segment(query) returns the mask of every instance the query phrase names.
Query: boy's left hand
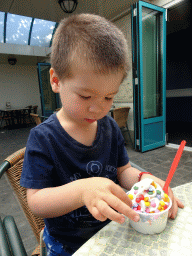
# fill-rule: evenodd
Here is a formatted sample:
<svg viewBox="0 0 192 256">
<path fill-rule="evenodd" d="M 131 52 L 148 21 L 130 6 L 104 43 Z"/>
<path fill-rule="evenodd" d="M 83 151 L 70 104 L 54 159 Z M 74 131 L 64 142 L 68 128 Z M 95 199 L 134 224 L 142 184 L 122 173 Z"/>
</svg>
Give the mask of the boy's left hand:
<svg viewBox="0 0 192 256">
<path fill-rule="evenodd" d="M 177 215 L 178 210 L 178 206 L 180 208 L 184 208 L 184 206 L 182 202 L 176 197 L 175 197 L 171 188 L 169 186 L 168 190 L 168 194 L 172 201 L 172 206 L 170 210 L 169 209 L 168 217 L 172 219 L 175 219 Z"/>
</svg>

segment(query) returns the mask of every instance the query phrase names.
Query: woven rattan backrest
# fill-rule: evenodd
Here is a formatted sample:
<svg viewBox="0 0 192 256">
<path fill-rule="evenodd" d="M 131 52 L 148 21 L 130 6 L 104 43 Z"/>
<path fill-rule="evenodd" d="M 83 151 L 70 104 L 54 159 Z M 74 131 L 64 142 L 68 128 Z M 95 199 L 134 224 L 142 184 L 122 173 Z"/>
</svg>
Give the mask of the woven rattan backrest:
<svg viewBox="0 0 192 256">
<path fill-rule="evenodd" d="M 35 114 L 31 113 L 30 114 L 33 118 L 34 119 L 36 124 L 39 125 L 41 122 L 41 120 L 39 116 L 37 115 L 39 114 Z"/>
<path fill-rule="evenodd" d="M 40 240 L 40 233 L 45 224 L 43 219 L 36 216 L 32 213 L 28 206 L 27 200 L 26 189 L 26 188 L 20 186 L 20 179 L 22 171 L 23 163 L 24 158 L 25 148 L 23 148 L 10 156 L 6 159 L 5 160 L 9 162 L 11 166 L 7 171 L 6 173 L 9 180 L 11 184 L 25 214 L 31 226 L 36 238 L 39 244 Z"/>
<path fill-rule="evenodd" d="M 120 128 L 126 127 L 127 125 L 128 114 L 130 109 L 130 107 L 123 107 L 121 108 L 117 108 L 113 109 L 113 117 L 117 123 Z"/>
<path fill-rule="evenodd" d="M 33 107 L 33 113 L 36 114 L 37 114 L 37 110 L 38 106 L 36 105 L 34 106 Z"/>
</svg>

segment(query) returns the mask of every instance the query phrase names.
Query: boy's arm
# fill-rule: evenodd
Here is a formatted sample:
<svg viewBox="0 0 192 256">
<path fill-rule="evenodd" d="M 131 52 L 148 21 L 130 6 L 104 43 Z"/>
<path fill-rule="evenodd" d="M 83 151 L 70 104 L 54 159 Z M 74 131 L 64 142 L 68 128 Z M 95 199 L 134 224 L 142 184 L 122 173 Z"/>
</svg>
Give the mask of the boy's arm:
<svg viewBox="0 0 192 256">
<path fill-rule="evenodd" d="M 117 173 L 117 177 L 119 182 L 122 187 L 128 190 L 130 190 L 133 185 L 138 182 L 138 177 L 139 173 L 141 173 L 138 169 L 131 167 L 130 163 L 128 163 L 128 164 L 122 167 L 119 167 Z M 183 208 L 184 206 L 182 202 L 177 198 L 174 196 L 172 191 L 170 187 L 168 189 L 168 193 L 170 197 L 172 200 L 172 207 L 169 211 L 169 217 L 174 218 L 176 217 L 178 209 L 178 207 Z M 157 182 L 163 189 L 165 182 L 165 181 L 162 180 L 152 175 L 148 174 L 143 174 L 141 178 L 141 180 L 145 178 L 150 178 Z"/>
<path fill-rule="evenodd" d="M 108 219 L 115 221 L 119 223 L 123 223 L 125 219 L 123 215 L 135 221 L 139 221 L 138 214 L 131 208 L 132 202 L 120 186 L 116 184 L 109 179 L 101 177 L 92 177 L 94 178 L 81 179 L 72 182 L 62 186 L 51 188 L 46 188 L 38 190 L 28 189 L 27 193 L 27 197 L 29 206 L 33 213 L 40 217 L 47 218 L 58 217 L 66 214 L 72 211 L 85 205 L 96 220 L 104 221 Z"/>
<path fill-rule="evenodd" d="M 119 182 L 122 187 L 128 190 L 130 190 L 133 185 L 138 182 L 138 176 L 140 173 L 141 172 L 137 169 L 133 167 L 132 167 L 130 163 L 128 163 L 128 164 L 122 167 L 117 168 L 117 178 Z"/>
<path fill-rule="evenodd" d="M 51 218 L 56 217 L 67 214 L 68 213 L 74 210 L 83 206 L 83 202 L 81 197 L 82 191 L 80 183 L 80 180 L 78 180 L 67 184 L 63 186 L 54 187 L 39 189 L 27 189 L 27 198 L 28 204 L 30 208 L 34 214 L 43 218 Z"/>
</svg>

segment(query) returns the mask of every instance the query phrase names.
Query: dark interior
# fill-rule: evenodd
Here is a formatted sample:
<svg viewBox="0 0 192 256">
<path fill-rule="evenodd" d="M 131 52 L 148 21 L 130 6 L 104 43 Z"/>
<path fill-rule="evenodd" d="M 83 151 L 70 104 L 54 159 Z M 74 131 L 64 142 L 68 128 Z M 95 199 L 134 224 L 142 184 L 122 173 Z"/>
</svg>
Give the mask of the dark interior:
<svg viewBox="0 0 192 256">
<path fill-rule="evenodd" d="M 168 13 L 167 32 L 167 66 L 166 68 L 167 72 L 166 76 L 167 82 L 167 90 L 171 90 L 192 89 L 192 60 L 191 62 L 192 51 L 191 44 L 192 46 L 191 27 L 192 29 L 191 20 L 191 6 L 190 1 L 187 0 L 182 2 L 177 6 L 170 9 Z M 168 133 L 168 143 L 179 144 L 184 138 L 187 142 L 186 146 L 192 146 L 192 95 L 184 93 L 184 96 L 178 97 L 166 97 L 166 133 Z"/>
</svg>

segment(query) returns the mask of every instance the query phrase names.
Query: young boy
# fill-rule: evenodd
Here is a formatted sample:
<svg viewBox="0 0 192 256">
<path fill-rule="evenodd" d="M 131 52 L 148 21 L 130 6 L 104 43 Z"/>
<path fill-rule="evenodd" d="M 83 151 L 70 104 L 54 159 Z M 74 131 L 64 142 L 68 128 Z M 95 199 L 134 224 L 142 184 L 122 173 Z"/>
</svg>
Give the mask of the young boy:
<svg viewBox="0 0 192 256">
<path fill-rule="evenodd" d="M 123 35 L 116 26 L 99 16 L 86 14 L 72 16 L 66 19 L 62 20 L 55 34 L 52 48 L 50 76 L 51 85 L 54 92 L 60 94 L 62 108 L 57 114 L 53 114 L 48 120 L 32 129 L 27 143 L 21 180 L 21 185 L 27 188 L 28 204 L 33 213 L 45 219 L 44 240 L 48 250 L 48 255 L 71 255 L 87 240 L 111 220 L 121 223 L 125 220 L 125 216 L 135 221 L 139 221 L 139 216 L 131 207 L 131 201 L 120 186 L 126 189 L 130 189 L 134 183 L 138 182 L 139 170 L 131 167 L 121 132 L 113 119 L 107 116 L 112 104 L 114 97 L 117 93 L 120 85 L 129 70 L 127 44 Z M 172 218 L 176 217 L 178 206 L 183 207 L 182 203 L 175 197 L 169 187 L 169 195 L 173 201 L 173 206 L 169 214 Z M 145 173 L 142 178 L 150 176 L 163 187 L 164 181 Z"/>
</svg>

